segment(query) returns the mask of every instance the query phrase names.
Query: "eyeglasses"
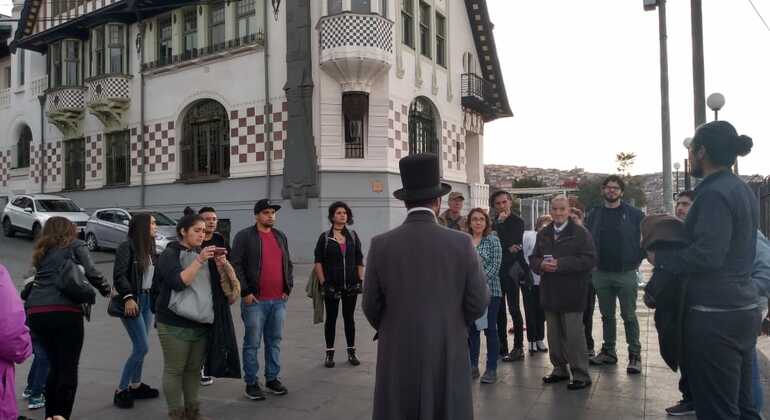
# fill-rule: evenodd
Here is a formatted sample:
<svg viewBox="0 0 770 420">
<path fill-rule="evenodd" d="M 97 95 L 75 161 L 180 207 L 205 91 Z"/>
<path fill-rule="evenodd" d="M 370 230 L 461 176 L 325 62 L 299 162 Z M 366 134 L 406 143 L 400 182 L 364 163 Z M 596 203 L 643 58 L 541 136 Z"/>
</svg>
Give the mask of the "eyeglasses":
<svg viewBox="0 0 770 420">
<path fill-rule="evenodd" d="M 604 190 L 615 191 L 620 191 L 621 189 L 620 187 L 610 186 L 604 186 L 603 188 Z"/>
</svg>

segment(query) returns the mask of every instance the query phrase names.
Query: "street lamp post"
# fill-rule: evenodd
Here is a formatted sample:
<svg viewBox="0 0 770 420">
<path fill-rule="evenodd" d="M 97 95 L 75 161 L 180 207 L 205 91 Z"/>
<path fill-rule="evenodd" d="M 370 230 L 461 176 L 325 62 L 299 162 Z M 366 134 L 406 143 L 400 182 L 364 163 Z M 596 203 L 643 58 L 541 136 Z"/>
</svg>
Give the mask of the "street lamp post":
<svg viewBox="0 0 770 420">
<path fill-rule="evenodd" d="M 722 109 L 725 104 L 725 97 L 720 93 L 712 93 L 707 99 L 707 105 L 714 113 L 714 121 L 718 120 L 718 112 Z"/>
<path fill-rule="evenodd" d="M 688 157 L 684 161 L 684 175 L 685 177 L 684 182 L 684 186 L 685 190 L 691 190 L 691 178 L 690 176 L 691 172 L 691 168 L 690 163 Z M 692 137 L 686 137 L 683 142 L 684 147 L 689 150 L 690 146 L 692 142 Z"/>
<path fill-rule="evenodd" d="M 667 198 L 664 203 L 664 212 L 671 213 L 673 209 L 671 197 L 672 196 L 670 126 L 669 91 L 668 68 L 667 45 L 666 4 L 666 0 L 643 0 L 644 10 L 649 11 L 653 10 L 657 7 L 659 22 L 660 73 L 661 101 L 661 120 L 662 152 L 663 196 Z"/>
<path fill-rule="evenodd" d="M 675 172 L 675 183 L 676 185 L 675 190 L 675 194 L 679 194 L 679 175 L 680 163 L 676 161 L 673 165 Z"/>
</svg>

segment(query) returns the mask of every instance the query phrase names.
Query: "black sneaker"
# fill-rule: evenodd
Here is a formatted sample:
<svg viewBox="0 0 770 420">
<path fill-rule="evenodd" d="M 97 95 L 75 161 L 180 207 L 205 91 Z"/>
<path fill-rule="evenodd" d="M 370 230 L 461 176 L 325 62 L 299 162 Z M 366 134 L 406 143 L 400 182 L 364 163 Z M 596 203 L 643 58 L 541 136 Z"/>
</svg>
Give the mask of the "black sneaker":
<svg viewBox="0 0 770 420">
<path fill-rule="evenodd" d="M 266 382 L 266 387 L 269 391 L 275 395 L 284 395 L 288 393 L 287 388 L 277 379 Z"/>
<path fill-rule="evenodd" d="M 503 362 L 510 362 L 519 361 L 524 359 L 524 352 L 523 348 L 516 348 L 507 355 L 503 357 Z"/>
<path fill-rule="evenodd" d="M 616 364 L 618 359 L 616 354 L 613 350 L 609 350 L 602 348 L 599 354 L 589 359 L 590 365 L 612 365 Z"/>
<path fill-rule="evenodd" d="M 245 394 L 244 392 L 245 397 L 251 400 L 257 401 L 261 401 L 266 399 L 264 394 L 258 383 L 253 384 L 246 384 Z"/>
<path fill-rule="evenodd" d="M 694 405 L 691 401 L 681 400 L 675 406 L 669 407 L 665 409 L 668 415 L 673 416 L 687 416 L 695 414 L 695 410 Z"/>
<path fill-rule="evenodd" d="M 116 407 L 123 409 L 128 409 L 133 408 L 134 404 L 134 399 L 128 389 L 121 391 L 116 391 L 114 396 L 113 403 Z"/>
<path fill-rule="evenodd" d="M 135 400 L 144 399 L 151 399 L 159 397 L 159 391 L 143 383 L 141 383 L 139 387 L 135 388 L 128 388 L 131 395 Z"/>
</svg>

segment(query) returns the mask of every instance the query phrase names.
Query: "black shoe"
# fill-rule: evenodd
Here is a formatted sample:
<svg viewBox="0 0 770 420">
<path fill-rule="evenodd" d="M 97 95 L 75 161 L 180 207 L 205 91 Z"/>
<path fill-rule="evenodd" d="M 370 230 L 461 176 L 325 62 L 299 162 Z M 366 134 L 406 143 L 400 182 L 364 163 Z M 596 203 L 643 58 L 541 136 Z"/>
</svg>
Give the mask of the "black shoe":
<svg viewBox="0 0 770 420">
<path fill-rule="evenodd" d="M 134 399 L 128 389 L 121 391 L 116 391 L 114 396 L 113 403 L 116 407 L 123 409 L 129 409 L 134 407 Z"/>
<path fill-rule="evenodd" d="M 325 368 L 333 368 L 335 365 L 334 359 L 334 355 L 335 351 L 333 350 L 326 350 L 326 358 L 324 364 Z"/>
<path fill-rule="evenodd" d="M 251 400 L 257 401 L 261 401 L 266 399 L 264 394 L 258 383 L 253 384 L 246 384 L 245 397 Z"/>
<path fill-rule="evenodd" d="M 131 395 L 135 400 L 146 399 L 153 399 L 159 397 L 159 390 L 152 388 L 142 382 L 139 387 L 135 388 L 128 388 Z"/>
<path fill-rule="evenodd" d="M 266 382 L 266 387 L 269 391 L 275 395 L 284 395 L 288 393 L 287 388 L 277 379 Z"/>
<path fill-rule="evenodd" d="M 685 416 L 694 415 L 695 411 L 694 404 L 690 401 L 685 400 L 681 400 L 675 405 L 671 407 L 665 409 L 668 415 L 673 416 Z"/>
<path fill-rule="evenodd" d="M 523 348 L 516 348 L 507 355 L 503 357 L 503 361 L 506 362 L 510 362 L 519 361 L 524 359 L 524 353 Z"/>
<path fill-rule="evenodd" d="M 348 359 L 349 363 L 353 366 L 359 366 L 360 362 L 355 353 L 355 348 L 349 348 L 347 349 L 348 355 Z"/>
<path fill-rule="evenodd" d="M 550 374 L 542 378 L 543 382 L 547 384 L 551 384 L 561 382 L 567 380 L 569 380 L 569 376 L 561 376 L 553 374 Z"/>
<path fill-rule="evenodd" d="M 603 347 L 599 354 L 589 359 L 589 363 L 592 365 L 613 365 L 617 363 L 617 356 L 614 350 L 608 350 Z"/>
<path fill-rule="evenodd" d="M 567 385 L 567 389 L 570 390 L 576 390 L 583 389 L 591 385 L 591 381 L 573 380 Z"/>
</svg>

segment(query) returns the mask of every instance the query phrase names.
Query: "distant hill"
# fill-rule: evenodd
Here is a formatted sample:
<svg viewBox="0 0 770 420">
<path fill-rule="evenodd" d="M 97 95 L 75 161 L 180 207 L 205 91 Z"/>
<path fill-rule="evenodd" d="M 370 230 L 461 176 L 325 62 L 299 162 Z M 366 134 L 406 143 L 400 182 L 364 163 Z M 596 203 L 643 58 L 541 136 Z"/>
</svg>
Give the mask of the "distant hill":
<svg viewBox="0 0 770 420">
<path fill-rule="evenodd" d="M 583 179 L 608 176 L 608 174 L 588 172 L 581 168 L 576 168 L 569 170 L 534 168 L 522 166 L 498 165 L 486 165 L 485 169 L 486 183 L 495 188 L 511 188 L 515 180 L 520 179 L 533 178 L 540 179 L 546 186 L 575 188 Z M 648 213 L 656 213 L 662 211 L 662 188 L 663 184 L 662 173 L 658 173 L 641 175 L 643 187 L 648 203 L 647 208 Z M 679 184 L 680 190 L 684 190 L 684 173 L 679 171 Z M 748 182 L 763 177 L 759 175 L 741 177 Z M 674 179 L 674 189 L 676 189 L 676 179 Z"/>
</svg>

